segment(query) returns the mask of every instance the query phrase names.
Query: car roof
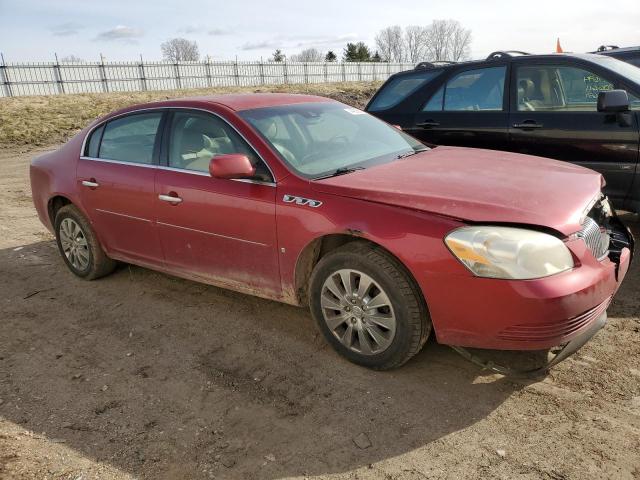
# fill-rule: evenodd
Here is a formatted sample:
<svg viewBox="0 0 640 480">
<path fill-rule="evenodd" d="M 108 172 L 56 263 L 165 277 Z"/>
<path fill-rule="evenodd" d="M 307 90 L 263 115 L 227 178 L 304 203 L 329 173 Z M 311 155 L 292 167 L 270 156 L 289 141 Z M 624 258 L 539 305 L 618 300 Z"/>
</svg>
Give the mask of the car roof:
<svg viewBox="0 0 640 480">
<path fill-rule="evenodd" d="M 430 67 L 423 68 L 417 67 L 413 69 L 400 72 L 393 75 L 393 77 L 406 75 L 420 71 L 436 71 L 440 70 L 444 71 L 461 67 L 485 66 L 489 66 L 493 63 L 498 63 L 509 60 L 520 61 L 525 61 L 540 59 L 554 59 L 563 58 L 570 59 L 572 58 L 596 62 L 600 59 L 603 52 L 595 53 L 560 53 L 538 54 L 530 54 L 522 52 L 493 52 L 489 57 L 482 59 L 459 62 L 450 62 L 445 65 L 437 64 Z M 424 62 L 417 65 L 429 64 L 429 62 Z"/>
<path fill-rule="evenodd" d="M 640 52 L 640 46 L 631 46 L 629 47 L 618 47 L 612 48 L 605 50 L 590 52 L 593 53 L 597 53 L 603 55 L 615 55 L 616 53 L 635 52 Z"/>
<path fill-rule="evenodd" d="M 185 97 L 149 103 L 137 104 L 122 110 L 129 111 L 153 107 L 153 108 L 172 107 L 200 107 L 204 104 L 219 105 L 223 106 L 235 111 L 304 103 L 336 102 L 329 98 L 311 95 L 280 93 L 242 93 L 240 94 L 222 94 L 202 96 Z"/>
</svg>

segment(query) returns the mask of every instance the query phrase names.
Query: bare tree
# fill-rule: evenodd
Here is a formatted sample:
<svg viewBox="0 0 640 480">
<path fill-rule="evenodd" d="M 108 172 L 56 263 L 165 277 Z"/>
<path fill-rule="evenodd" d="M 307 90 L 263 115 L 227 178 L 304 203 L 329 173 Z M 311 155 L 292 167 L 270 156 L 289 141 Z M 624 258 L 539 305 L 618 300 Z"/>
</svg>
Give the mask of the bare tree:
<svg viewBox="0 0 640 480">
<path fill-rule="evenodd" d="M 172 62 L 189 61 L 198 61 L 199 57 L 199 51 L 197 43 L 183 38 L 173 38 L 162 43 L 161 48 L 164 60 Z"/>
<path fill-rule="evenodd" d="M 402 62 L 404 59 L 404 44 L 401 26 L 393 26 L 387 27 L 378 33 L 375 38 L 376 47 L 383 61 L 392 62 Z"/>
<path fill-rule="evenodd" d="M 457 28 L 454 29 L 451 35 L 450 48 L 450 58 L 454 61 L 466 60 L 470 58 L 471 36 L 471 31 L 462 27 L 459 23 Z"/>
<path fill-rule="evenodd" d="M 303 50 L 299 53 L 290 56 L 290 60 L 293 62 L 323 62 L 325 58 L 322 52 L 321 52 L 315 48 L 310 48 Z"/>
<path fill-rule="evenodd" d="M 471 41 L 471 31 L 464 28 L 457 20 L 434 20 L 431 25 L 427 28 L 427 39 L 428 59 L 434 61 L 458 61 L 467 59 L 469 56 Z"/>
<path fill-rule="evenodd" d="M 66 55 L 59 60 L 63 63 L 78 63 L 83 62 L 85 61 L 81 58 L 75 55 L 71 54 L 72 55 Z"/>
<path fill-rule="evenodd" d="M 425 60 L 427 56 L 427 51 L 428 31 L 426 27 L 415 25 L 405 27 L 404 34 L 404 44 L 405 50 L 404 57 L 408 62 L 416 63 Z"/>
</svg>

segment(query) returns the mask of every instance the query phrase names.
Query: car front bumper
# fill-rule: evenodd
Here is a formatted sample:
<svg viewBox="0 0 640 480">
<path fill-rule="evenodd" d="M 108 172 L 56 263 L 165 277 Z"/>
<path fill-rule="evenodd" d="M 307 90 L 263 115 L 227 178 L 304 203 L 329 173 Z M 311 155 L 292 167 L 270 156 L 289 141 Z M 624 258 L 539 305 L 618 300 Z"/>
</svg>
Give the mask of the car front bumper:
<svg viewBox="0 0 640 480">
<path fill-rule="evenodd" d="M 624 247 L 614 261 L 609 258 L 599 261 L 592 256 L 582 241 L 574 241 L 570 247 L 580 262 L 574 269 L 546 278 L 531 280 L 505 280 L 456 275 L 447 276 L 430 285 L 428 302 L 436 336 L 440 343 L 464 347 L 507 350 L 542 350 L 565 344 L 579 337 L 587 337 L 580 346 L 595 334 L 604 323 L 607 308 L 625 276 L 629 267 L 631 250 Z"/>
</svg>

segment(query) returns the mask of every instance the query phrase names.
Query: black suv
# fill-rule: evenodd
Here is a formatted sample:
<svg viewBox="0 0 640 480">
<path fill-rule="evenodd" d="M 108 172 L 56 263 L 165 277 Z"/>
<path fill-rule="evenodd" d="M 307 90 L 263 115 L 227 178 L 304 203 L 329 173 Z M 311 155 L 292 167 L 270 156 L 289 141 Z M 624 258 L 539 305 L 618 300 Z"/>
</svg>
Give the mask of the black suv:
<svg viewBox="0 0 640 480">
<path fill-rule="evenodd" d="M 387 80 L 368 103 L 366 111 L 404 130 L 428 144 L 453 145 L 512 151 L 569 161 L 602 172 L 607 182 L 605 192 L 617 208 L 640 212 L 639 124 L 640 120 L 640 68 L 603 55 L 577 54 L 529 55 L 522 52 L 494 52 L 486 60 L 460 63 L 437 64 L 421 63 L 413 70 L 395 74 Z"/>
<path fill-rule="evenodd" d="M 632 47 L 620 47 L 613 45 L 603 45 L 593 52 L 591 53 L 597 53 L 601 55 L 609 56 L 629 63 L 636 66 L 640 67 L 640 46 Z"/>
</svg>

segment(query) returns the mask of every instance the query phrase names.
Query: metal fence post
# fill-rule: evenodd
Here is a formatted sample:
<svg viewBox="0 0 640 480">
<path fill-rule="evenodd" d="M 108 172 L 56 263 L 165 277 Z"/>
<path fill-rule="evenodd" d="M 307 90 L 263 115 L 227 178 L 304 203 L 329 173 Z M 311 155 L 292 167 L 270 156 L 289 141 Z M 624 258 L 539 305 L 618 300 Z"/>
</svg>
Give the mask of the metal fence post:
<svg viewBox="0 0 640 480">
<path fill-rule="evenodd" d="M 239 81 L 239 77 L 238 64 L 237 55 L 234 64 L 234 69 L 235 85 L 238 86 L 239 86 L 240 82 Z"/>
<path fill-rule="evenodd" d="M 325 61 L 324 65 L 323 63 L 324 78 L 324 82 L 327 83 L 328 81 L 328 63 Z"/>
<path fill-rule="evenodd" d="M 101 80 L 103 87 L 103 91 L 108 93 L 109 89 L 108 82 L 107 78 L 103 54 L 100 54 L 101 61 L 100 64 L 100 70 Z"/>
<path fill-rule="evenodd" d="M 142 90 L 143 91 L 147 91 L 147 85 L 145 73 L 144 64 L 142 57 L 142 55 L 140 55 L 139 74 Z"/>
<path fill-rule="evenodd" d="M 207 56 L 205 67 L 206 67 L 206 73 L 207 85 L 208 87 L 212 87 L 212 81 L 210 65 L 210 56 Z"/>
<path fill-rule="evenodd" d="M 177 89 L 181 89 L 182 88 L 180 75 L 179 68 L 179 63 L 177 62 L 174 63 L 174 68 L 176 85 Z"/>
<path fill-rule="evenodd" d="M 341 65 L 342 75 L 342 81 L 345 82 L 346 82 L 346 75 L 345 66 L 345 62 L 343 61 Z"/>
<path fill-rule="evenodd" d="M 2 81 L 3 91 L 4 91 L 4 95 L 8 97 L 12 97 L 13 95 L 11 84 L 8 77 L 7 68 L 3 54 L 0 55 L 2 62 L 0 66 L 0 81 Z"/>
<path fill-rule="evenodd" d="M 264 65 L 262 57 L 261 58 L 259 66 L 260 77 L 261 81 L 261 85 L 263 85 L 265 84 Z"/>
<path fill-rule="evenodd" d="M 308 64 L 306 61 L 303 65 L 304 79 L 304 83 L 307 84 L 309 83 L 308 70 Z"/>
<path fill-rule="evenodd" d="M 358 81 L 362 82 L 362 73 L 361 68 L 362 70 L 362 65 L 359 61 L 357 65 L 358 69 Z"/>
<path fill-rule="evenodd" d="M 283 63 L 284 69 L 284 83 L 287 84 L 288 84 L 288 80 L 287 63 L 286 58 L 285 58 Z"/>
<path fill-rule="evenodd" d="M 64 94 L 65 92 L 63 80 L 61 74 L 60 65 L 58 59 L 57 52 L 55 55 L 56 62 L 54 65 L 54 78 L 57 85 L 58 93 Z"/>
</svg>

